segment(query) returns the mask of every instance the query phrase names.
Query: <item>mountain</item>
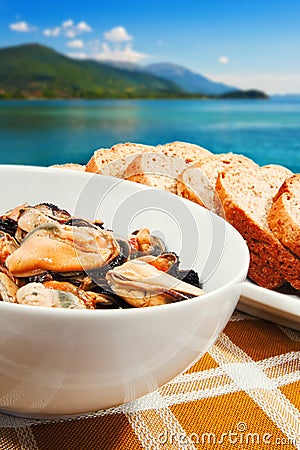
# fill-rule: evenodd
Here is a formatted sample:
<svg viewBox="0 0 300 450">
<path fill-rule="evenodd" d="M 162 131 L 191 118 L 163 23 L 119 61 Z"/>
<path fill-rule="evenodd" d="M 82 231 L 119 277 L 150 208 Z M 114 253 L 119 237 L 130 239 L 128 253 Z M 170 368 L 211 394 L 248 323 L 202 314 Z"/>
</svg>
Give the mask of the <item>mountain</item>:
<svg viewBox="0 0 300 450">
<path fill-rule="evenodd" d="M 207 98 L 265 98 L 265 94 L 258 91 L 240 91 L 235 88 L 220 83 L 216 83 L 183 67 L 165 63 L 146 66 L 141 66 L 129 63 L 113 62 L 98 62 L 94 60 L 83 60 L 73 59 L 57 52 L 50 48 L 37 44 L 27 44 L 13 47 L 0 48 L 0 99 L 23 98 L 84 98 L 88 99 L 107 98 Z"/>
<path fill-rule="evenodd" d="M 205 95 L 209 95 L 218 96 L 230 92 L 237 91 L 240 89 L 221 83 L 215 82 L 200 74 L 194 72 L 182 66 L 169 63 L 158 63 L 145 66 L 145 70 L 161 78 L 172 81 L 185 90 L 190 93 L 201 93 Z"/>
<path fill-rule="evenodd" d="M 184 90 L 171 81 L 166 80 L 149 73 L 143 73 L 139 71 L 129 70 L 90 60 L 78 60 L 69 58 L 47 47 L 37 44 L 28 44 L 14 47 L 8 47 L 0 49 L 0 98 L 165 98 L 186 96 Z"/>
</svg>

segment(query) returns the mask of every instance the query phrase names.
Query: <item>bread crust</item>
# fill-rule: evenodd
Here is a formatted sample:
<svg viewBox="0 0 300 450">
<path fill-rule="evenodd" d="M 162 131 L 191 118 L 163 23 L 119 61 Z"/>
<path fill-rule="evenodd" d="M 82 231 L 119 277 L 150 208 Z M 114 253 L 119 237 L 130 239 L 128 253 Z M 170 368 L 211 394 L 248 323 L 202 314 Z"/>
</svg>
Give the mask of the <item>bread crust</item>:
<svg viewBox="0 0 300 450">
<path fill-rule="evenodd" d="M 132 158 L 128 158 L 133 155 L 137 155 L 141 153 L 149 151 L 153 151 L 154 147 L 147 145 L 143 144 L 133 143 L 128 142 L 126 143 L 120 143 L 115 145 L 110 148 L 101 148 L 96 150 L 88 162 L 86 166 L 86 172 L 89 172 L 117 176 L 123 178 L 125 169 L 127 165 Z"/>
<path fill-rule="evenodd" d="M 76 163 L 67 163 L 63 164 L 56 164 L 49 167 L 54 168 L 65 169 L 72 170 L 81 171 L 85 171 L 86 166 L 85 165 L 81 165 Z"/>
<path fill-rule="evenodd" d="M 249 277 L 255 282 L 261 286 L 271 289 L 279 287 L 286 281 L 290 283 L 295 289 L 300 289 L 300 260 L 295 255 L 285 248 L 268 227 L 266 217 L 266 226 L 256 220 L 255 211 L 246 211 L 238 204 L 238 197 L 235 198 L 234 191 L 226 185 L 230 176 L 230 168 L 226 172 L 219 174 L 216 185 L 216 189 L 222 204 L 225 214 L 225 219 L 233 225 L 240 233 L 246 241 L 250 251 L 250 258 Z M 257 169 L 257 186 L 253 185 L 253 192 L 259 189 L 260 179 L 263 173 L 261 169 Z M 259 190 L 256 194 L 259 202 Z M 238 174 L 236 181 L 240 180 Z M 274 178 L 274 185 L 277 183 Z"/>
<path fill-rule="evenodd" d="M 183 159 L 187 165 L 188 164 L 195 163 L 201 160 L 205 157 L 208 157 L 214 155 L 210 151 L 198 145 L 180 141 L 176 141 L 162 145 L 158 145 L 155 149 L 156 152 L 165 154 L 167 156 L 171 156 Z"/>
<path fill-rule="evenodd" d="M 223 216 L 221 205 L 217 195 L 215 195 L 215 188 L 218 175 L 221 172 L 232 166 L 239 166 L 244 167 L 249 165 L 258 167 L 256 163 L 250 159 L 242 155 L 230 153 L 224 154 L 212 154 L 209 156 L 205 155 L 203 158 L 193 165 L 186 168 L 180 176 L 177 185 L 177 194 L 184 198 L 191 200 Z"/>
<path fill-rule="evenodd" d="M 300 174 L 295 174 L 285 181 L 274 198 L 273 203 L 268 216 L 268 221 L 270 228 L 274 234 L 281 242 L 285 246 L 299 258 L 300 258 L 300 224 L 299 220 L 300 214 L 299 191 L 300 193 Z"/>
</svg>

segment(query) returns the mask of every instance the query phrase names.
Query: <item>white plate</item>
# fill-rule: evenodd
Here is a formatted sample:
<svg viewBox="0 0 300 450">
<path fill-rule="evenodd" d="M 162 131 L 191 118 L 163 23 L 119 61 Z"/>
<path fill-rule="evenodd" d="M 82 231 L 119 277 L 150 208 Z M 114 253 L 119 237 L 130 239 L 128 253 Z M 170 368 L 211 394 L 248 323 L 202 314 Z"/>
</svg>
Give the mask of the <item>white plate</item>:
<svg viewBox="0 0 300 450">
<path fill-rule="evenodd" d="M 300 331 L 300 297 L 296 295 L 290 295 L 266 289 L 256 285 L 249 281 L 245 281 L 237 308 L 239 310 L 257 317 L 263 319 Z"/>
</svg>

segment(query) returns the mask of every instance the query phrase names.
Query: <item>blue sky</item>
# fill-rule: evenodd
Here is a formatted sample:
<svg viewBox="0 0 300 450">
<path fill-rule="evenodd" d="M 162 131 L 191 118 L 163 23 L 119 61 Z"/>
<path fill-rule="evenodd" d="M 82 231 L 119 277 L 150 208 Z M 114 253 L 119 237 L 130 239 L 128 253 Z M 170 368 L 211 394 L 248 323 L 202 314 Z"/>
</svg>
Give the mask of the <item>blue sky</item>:
<svg viewBox="0 0 300 450">
<path fill-rule="evenodd" d="M 141 64 L 148 64 L 156 62 L 171 62 L 183 65 L 210 78 L 243 88 L 258 88 L 270 93 L 300 93 L 300 0 L 270 0 L 235 1 L 231 0 L 215 1 L 187 0 L 183 1 L 155 0 L 150 1 L 116 0 L 76 2 L 72 1 L 0 0 L 0 47 L 22 44 L 28 42 L 38 42 L 49 46 L 65 54 L 80 58 L 111 59 L 135 62 Z"/>
</svg>

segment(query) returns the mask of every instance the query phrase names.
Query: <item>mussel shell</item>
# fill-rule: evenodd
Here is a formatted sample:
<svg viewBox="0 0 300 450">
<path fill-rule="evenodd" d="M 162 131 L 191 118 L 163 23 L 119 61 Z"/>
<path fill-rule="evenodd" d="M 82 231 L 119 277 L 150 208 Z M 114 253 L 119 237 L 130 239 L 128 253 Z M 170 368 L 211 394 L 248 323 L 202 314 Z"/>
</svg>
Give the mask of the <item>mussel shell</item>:
<svg viewBox="0 0 300 450">
<path fill-rule="evenodd" d="M 178 270 L 177 274 L 177 278 L 178 278 L 183 281 L 192 285 L 198 287 L 202 289 L 203 288 L 203 284 L 200 282 L 198 273 L 195 271 L 191 269 L 189 270 Z"/>
<path fill-rule="evenodd" d="M 88 221 L 84 219 L 78 218 L 72 218 L 63 224 L 68 225 L 75 227 L 84 227 L 95 228 L 97 227 Z"/>
<path fill-rule="evenodd" d="M 166 252 L 166 246 L 162 239 L 157 236 L 150 234 L 150 242 L 151 246 L 147 252 L 137 251 L 132 253 L 131 259 L 142 256 L 146 254 L 150 254 L 154 256 L 157 256 L 164 252 Z M 136 230 L 131 233 L 132 235 L 136 235 L 138 234 L 140 230 Z"/>
<path fill-rule="evenodd" d="M 150 235 L 151 249 L 151 251 L 150 249 L 151 254 L 155 254 L 151 252 L 156 252 L 160 251 L 161 252 L 156 254 L 158 254 L 162 253 L 166 251 L 166 246 L 162 239 L 154 235 Z"/>
<path fill-rule="evenodd" d="M 42 283 L 46 281 L 50 281 L 53 280 L 53 277 L 50 272 L 46 272 L 33 276 L 29 277 L 28 280 L 29 283 L 35 282 L 38 283 Z"/>
<path fill-rule="evenodd" d="M 15 237 L 15 234 L 18 227 L 18 222 L 10 218 L 0 218 L 0 230 L 5 232 L 13 237 Z"/>
<path fill-rule="evenodd" d="M 35 209 L 37 209 L 44 214 L 53 219 L 61 223 L 63 223 L 71 217 L 70 213 L 66 210 L 62 209 L 55 205 L 51 203 L 42 202 L 34 206 Z"/>
</svg>

